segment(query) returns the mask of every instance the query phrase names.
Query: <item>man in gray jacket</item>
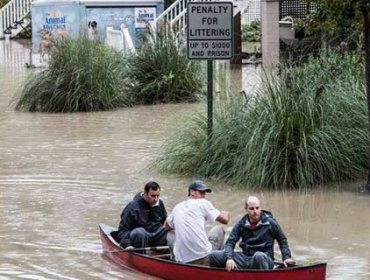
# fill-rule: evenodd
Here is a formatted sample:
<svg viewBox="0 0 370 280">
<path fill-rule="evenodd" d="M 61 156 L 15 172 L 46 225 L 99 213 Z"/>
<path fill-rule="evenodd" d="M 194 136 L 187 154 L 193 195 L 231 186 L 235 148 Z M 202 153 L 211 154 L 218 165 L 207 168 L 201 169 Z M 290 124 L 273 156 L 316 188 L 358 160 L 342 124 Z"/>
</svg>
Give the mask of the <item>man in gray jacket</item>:
<svg viewBox="0 0 370 280">
<path fill-rule="evenodd" d="M 274 266 L 274 241 L 277 240 L 282 255 L 284 266 L 292 265 L 296 263 L 291 257 L 291 252 L 289 248 L 287 240 L 281 228 L 270 212 L 261 210 L 259 198 L 250 195 L 246 201 L 245 208 L 247 213 L 233 228 L 225 245 L 225 250 L 211 253 L 209 257 L 211 266 L 218 267 L 225 267 L 229 271 L 236 268 L 243 269 L 272 269 Z M 241 239 L 239 246 L 242 248 L 242 252 L 234 252 L 235 245 Z"/>
</svg>

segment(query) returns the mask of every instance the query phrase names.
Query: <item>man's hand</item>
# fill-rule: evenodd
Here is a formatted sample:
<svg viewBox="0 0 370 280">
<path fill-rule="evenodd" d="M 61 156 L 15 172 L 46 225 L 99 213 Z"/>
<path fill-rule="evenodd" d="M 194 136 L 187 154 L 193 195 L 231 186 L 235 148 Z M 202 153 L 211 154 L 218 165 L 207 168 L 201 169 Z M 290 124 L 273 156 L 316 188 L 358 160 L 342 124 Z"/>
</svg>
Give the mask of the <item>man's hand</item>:
<svg viewBox="0 0 370 280">
<path fill-rule="evenodd" d="M 285 267 L 288 267 L 290 265 L 295 265 L 296 263 L 296 261 L 292 259 L 289 258 L 289 259 L 284 260 L 283 262 Z"/>
<path fill-rule="evenodd" d="M 174 229 L 170 227 L 166 219 L 163 225 L 164 229 L 168 231 L 172 231 Z"/>
<path fill-rule="evenodd" d="M 229 272 L 234 269 L 238 267 L 237 266 L 234 260 L 231 259 L 227 260 L 226 265 L 227 272 L 228 270 Z"/>
</svg>

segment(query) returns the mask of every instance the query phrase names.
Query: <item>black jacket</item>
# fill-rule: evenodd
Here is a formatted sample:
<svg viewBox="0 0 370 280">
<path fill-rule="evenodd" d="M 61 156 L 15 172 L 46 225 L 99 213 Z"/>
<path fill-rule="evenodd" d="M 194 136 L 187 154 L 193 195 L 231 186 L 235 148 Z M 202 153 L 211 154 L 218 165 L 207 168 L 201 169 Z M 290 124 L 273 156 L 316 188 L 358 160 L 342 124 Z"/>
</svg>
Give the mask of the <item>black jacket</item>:
<svg viewBox="0 0 370 280">
<path fill-rule="evenodd" d="M 291 258 L 291 253 L 285 236 L 281 228 L 270 212 L 262 210 L 261 213 L 261 219 L 254 230 L 252 229 L 246 214 L 233 228 L 225 245 L 225 252 L 228 259 L 233 259 L 233 253 L 236 243 L 241 239 L 239 245 L 242 249 L 244 254 L 248 256 L 253 256 L 254 253 L 258 251 L 266 253 L 274 261 L 274 240 L 277 240 L 281 251 L 283 260 Z"/>
<path fill-rule="evenodd" d="M 126 247 L 132 245 L 129 236 L 130 232 L 136 228 L 142 227 L 149 232 L 154 232 L 164 225 L 163 224 L 167 216 L 166 210 L 162 200 L 159 200 L 159 205 L 153 207 L 148 204 L 141 195 L 139 192 L 134 198 L 123 210 L 121 214 L 121 219 L 118 230 L 118 236 L 122 247 Z"/>
</svg>

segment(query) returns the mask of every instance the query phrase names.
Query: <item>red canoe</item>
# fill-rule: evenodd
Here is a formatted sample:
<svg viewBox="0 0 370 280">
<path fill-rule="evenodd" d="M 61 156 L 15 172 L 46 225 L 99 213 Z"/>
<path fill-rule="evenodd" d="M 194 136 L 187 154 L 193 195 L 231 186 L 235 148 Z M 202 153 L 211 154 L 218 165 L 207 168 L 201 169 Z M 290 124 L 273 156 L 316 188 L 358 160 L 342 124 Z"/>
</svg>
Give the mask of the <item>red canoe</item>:
<svg viewBox="0 0 370 280">
<path fill-rule="evenodd" d="M 310 265 L 299 265 L 287 268 L 279 268 L 272 270 L 234 270 L 230 272 L 220 268 L 213 268 L 196 265 L 181 264 L 170 260 L 154 256 L 145 255 L 133 252 L 125 252 L 119 245 L 112 236 L 116 229 L 104 224 L 99 224 L 103 251 L 103 255 L 110 259 L 120 266 L 129 268 L 167 280 L 203 280 L 207 279 L 228 280 L 306 280 L 325 280 L 326 274 L 326 263 L 317 263 Z"/>
</svg>

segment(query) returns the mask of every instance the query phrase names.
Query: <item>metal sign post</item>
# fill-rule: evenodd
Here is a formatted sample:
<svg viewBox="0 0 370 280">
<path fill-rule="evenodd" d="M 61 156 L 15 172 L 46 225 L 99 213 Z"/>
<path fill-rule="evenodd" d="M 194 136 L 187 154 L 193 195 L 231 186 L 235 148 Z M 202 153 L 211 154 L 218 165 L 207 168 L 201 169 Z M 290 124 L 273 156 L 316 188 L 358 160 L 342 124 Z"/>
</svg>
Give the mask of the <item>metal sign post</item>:
<svg viewBox="0 0 370 280">
<path fill-rule="evenodd" d="M 212 136 L 213 126 L 213 60 L 208 60 L 207 63 L 207 128 L 208 142 L 210 142 L 211 134 Z M 209 143 L 208 147 L 211 144 Z"/>
<path fill-rule="evenodd" d="M 223 60 L 227 60 L 231 58 L 233 54 L 233 6 L 232 2 L 187 2 L 187 55 L 189 59 L 200 59 L 207 60 L 207 120 L 207 129 L 209 146 L 213 128 L 213 59 Z"/>
</svg>

